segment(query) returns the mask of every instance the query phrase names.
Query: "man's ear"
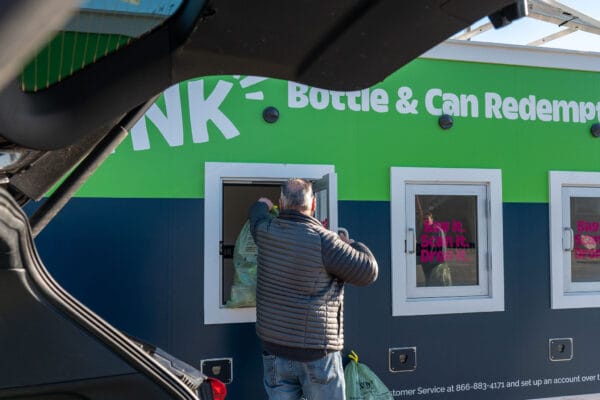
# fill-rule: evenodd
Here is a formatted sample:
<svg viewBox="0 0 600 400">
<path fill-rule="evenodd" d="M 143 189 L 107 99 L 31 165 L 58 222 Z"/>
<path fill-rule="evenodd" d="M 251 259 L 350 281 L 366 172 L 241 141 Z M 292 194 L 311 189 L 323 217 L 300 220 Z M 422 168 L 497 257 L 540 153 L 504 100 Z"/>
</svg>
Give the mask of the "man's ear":
<svg viewBox="0 0 600 400">
<path fill-rule="evenodd" d="M 316 209 L 316 199 L 313 195 L 311 206 L 311 212 L 314 213 Z"/>
</svg>

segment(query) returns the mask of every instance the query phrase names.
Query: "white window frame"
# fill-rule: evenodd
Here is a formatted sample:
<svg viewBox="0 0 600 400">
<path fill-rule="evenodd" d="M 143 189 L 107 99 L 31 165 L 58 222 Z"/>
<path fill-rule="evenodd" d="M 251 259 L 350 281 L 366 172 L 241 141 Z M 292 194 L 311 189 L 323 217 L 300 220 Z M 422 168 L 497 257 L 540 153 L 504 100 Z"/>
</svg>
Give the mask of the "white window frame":
<svg viewBox="0 0 600 400">
<path fill-rule="evenodd" d="M 418 168 L 391 167 L 391 213 L 392 267 L 392 316 L 448 314 L 459 313 L 504 311 L 503 227 L 502 210 L 502 184 L 501 170 L 497 169 Z M 412 282 L 416 287 L 416 279 L 409 278 L 408 255 L 405 251 L 408 224 L 407 217 L 407 185 L 456 185 L 457 189 L 462 185 L 482 185 L 486 187 L 488 216 L 487 227 L 487 255 L 482 254 L 487 260 L 488 269 L 487 282 L 480 283 L 487 286 L 487 294 L 481 295 L 469 288 L 461 294 L 458 287 L 446 288 L 418 288 L 416 293 L 423 291 L 417 298 L 414 288 L 407 286 Z M 422 295 L 429 291 L 432 297 Z M 459 195 L 463 193 L 457 190 L 454 194 Z"/>
<path fill-rule="evenodd" d="M 256 307 L 236 308 L 226 308 L 221 305 L 222 293 L 222 270 L 219 252 L 219 243 L 222 236 L 222 220 L 223 192 L 222 188 L 224 182 L 267 181 L 271 180 L 278 181 L 296 177 L 308 179 L 319 179 L 328 174 L 330 175 L 330 211 L 329 222 L 331 229 L 337 229 L 337 182 L 335 178 L 335 169 L 333 165 L 242 163 L 205 162 L 204 226 L 204 324 L 247 323 L 256 321 Z"/>
<path fill-rule="evenodd" d="M 551 283 L 551 309 L 567 309 L 600 307 L 600 283 L 580 283 L 571 281 L 571 271 L 570 252 L 565 251 L 565 245 L 568 239 L 564 230 L 566 212 L 570 220 L 570 194 L 575 197 L 586 197 L 582 190 L 578 193 L 577 189 L 595 188 L 600 190 L 600 173 L 594 172 L 549 171 L 549 196 L 550 200 L 549 211 Z"/>
</svg>

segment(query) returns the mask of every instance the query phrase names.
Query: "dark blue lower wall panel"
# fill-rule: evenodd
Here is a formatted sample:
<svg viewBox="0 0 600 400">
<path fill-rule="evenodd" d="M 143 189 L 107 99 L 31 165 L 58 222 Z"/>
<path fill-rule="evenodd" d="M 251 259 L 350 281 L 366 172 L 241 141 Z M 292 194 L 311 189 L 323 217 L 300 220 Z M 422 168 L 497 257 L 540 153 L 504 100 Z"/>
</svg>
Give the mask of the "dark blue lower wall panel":
<svg viewBox="0 0 600 400">
<path fill-rule="evenodd" d="M 380 263 L 380 276 L 376 283 L 366 288 L 347 287 L 345 310 L 346 350 L 354 349 L 396 394 L 395 398 L 504 399 L 523 399 L 600 392 L 600 347 L 597 339 L 600 326 L 600 309 L 550 310 L 550 278 L 547 204 L 504 204 L 505 312 L 406 317 L 391 317 L 390 211 L 388 202 L 339 202 L 339 224 L 349 229 L 353 237 L 369 245 Z M 120 329 L 163 348 L 197 367 L 202 358 L 234 357 L 234 381 L 229 387 L 231 399 L 264 399 L 260 353 L 253 324 L 219 325 L 204 326 L 203 321 L 203 200 L 119 199 L 77 199 L 72 200 L 36 240 L 41 257 L 56 279 L 78 299 Z M 388 371 L 388 347 L 417 346 L 417 368 L 414 372 L 392 373 Z M 550 362 L 548 356 L 548 338 L 574 338 L 574 359 L 566 362 Z M 561 383 L 585 376 L 595 376 L 593 382 Z M 442 388 L 444 393 L 427 395 L 423 393 Z M 483 390 L 477 383 L 498 384 Z"/>
</svg>

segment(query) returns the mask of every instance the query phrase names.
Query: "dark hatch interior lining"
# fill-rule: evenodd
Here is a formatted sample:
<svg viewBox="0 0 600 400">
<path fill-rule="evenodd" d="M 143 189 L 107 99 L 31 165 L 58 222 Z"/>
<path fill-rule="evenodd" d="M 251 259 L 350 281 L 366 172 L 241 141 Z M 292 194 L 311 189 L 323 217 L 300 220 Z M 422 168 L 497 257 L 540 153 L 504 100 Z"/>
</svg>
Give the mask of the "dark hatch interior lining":
<svg viewBox="0 0 600 400">
<path fill-rule="evenodd" d="M 18 78 L 0 93 L 0 135 L 10 142 L 32 149 L 47 150 L 62 148 L 73 144 L 95 128 L 116 120 L 125 113 L 176 82 L 193 77 L 222 74 L 251 74 L 293 80 L 319 87 L 343 90 L 352 90 L 371 86 L 433 46 L 477 19 L 514 2 L 510 0 L 483 0 L 475 2 L 464 0 L 427 0 L 419 1 L 381 0 L 329 1 L 311 0 L 288 2 L 270 0 L 256 3 L 238 0 L 210 1 L 203 9 L 201 1 L 188 1 L 182 4 L 177 13 L 155 30 L 45 90 L 34 93 L 22 93 Z"/>
</svg>

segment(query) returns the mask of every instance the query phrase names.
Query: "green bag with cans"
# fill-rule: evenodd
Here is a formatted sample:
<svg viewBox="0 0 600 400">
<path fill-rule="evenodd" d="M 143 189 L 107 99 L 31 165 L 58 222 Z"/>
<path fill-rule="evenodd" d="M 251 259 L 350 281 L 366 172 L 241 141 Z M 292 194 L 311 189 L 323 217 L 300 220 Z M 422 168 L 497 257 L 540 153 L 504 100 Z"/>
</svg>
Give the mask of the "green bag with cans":
<svg viewBox="0 0 600 400">
<path fill-rule="evenodd" d="M 380 379 L 375 374 L 371 369 L 364 364 L 358 362 L 358 356 L 353 350 L 348 356 L 351 360 L 347 365 L 344 372 L 346 388 L 346 400 L 394 400 L 390 391 Z"/>
</svg>

